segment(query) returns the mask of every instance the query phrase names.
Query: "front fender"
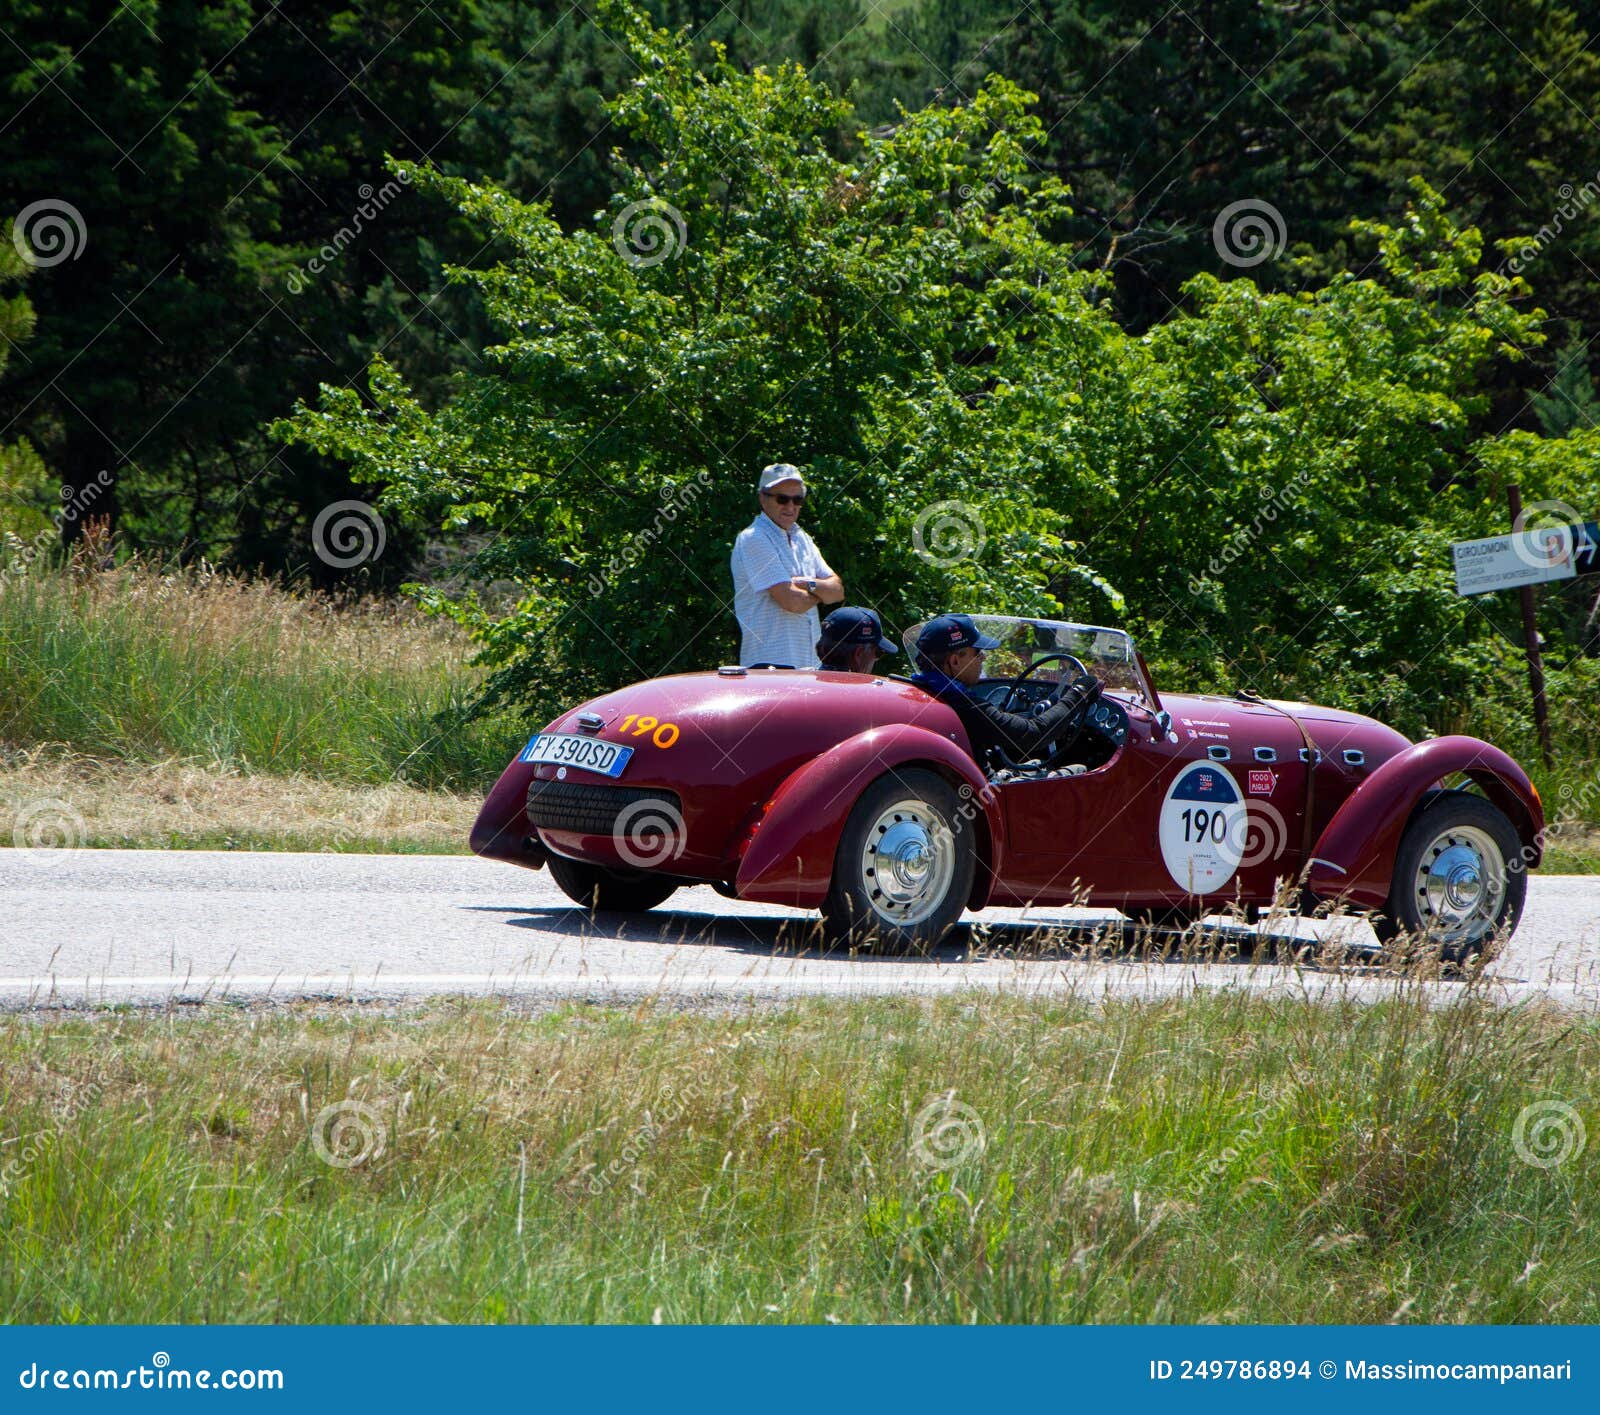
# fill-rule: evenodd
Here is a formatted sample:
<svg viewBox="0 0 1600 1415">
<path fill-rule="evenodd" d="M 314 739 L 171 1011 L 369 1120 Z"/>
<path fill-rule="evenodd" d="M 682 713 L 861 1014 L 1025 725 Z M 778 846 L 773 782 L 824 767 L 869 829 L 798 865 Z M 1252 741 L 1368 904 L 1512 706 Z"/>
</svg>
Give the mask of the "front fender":
<svg viewBox="0 0 1600 1415">
<path fill-rule="evenodd" d="M 1418 743 L 1382 763 L 1343 803 L 1321 835 L 1313 851 L 1306 885 L 1311 893 L 1322 899 L 1341 899 L 1362 908 L 1379 909 L 1387 902 L 1395 858 L 1402 834 L 1422 798 L 1440 779 L 1464 772 L 1512 822 L 1522 842 L 1521 867 L 1535 868 L 1541 859 L 1545 815 L 1536 790 L 1522 768 L 1506 752 L 1480 740 L 1463 736 L 1447 736 Z"/>
<path fill-rule="evenodd" d="M 970 907 L 981 907 L 1004 849 L 1003 821 L 996 790 L 986 780 L 969 753 L 948 738 L 916 725 L 895 724 L 869 730 L 847 740 L 801 766 L 782 782 L 767 803 L 740 862 L 735 887 L 737 897 L 804 908 L 818 908 L 828 894 L 840 835 L 857 799 L 870 782 L 898 765 L 927 764 L 958 783 L 967 807 L 958 823 L 971 819 L 980 866 Z"/>
<path fill-rule="evenodd" d="M 526 800 L 535 769 L 534 765 L 522 761 L 520 752 L 508 765 L 485 800 L 470 833 L 469 844 L 474 853 L 489 858 L 501 860 L 531 868 L 540 868 L 548 855 L 526 819 Z"/>
</svg>

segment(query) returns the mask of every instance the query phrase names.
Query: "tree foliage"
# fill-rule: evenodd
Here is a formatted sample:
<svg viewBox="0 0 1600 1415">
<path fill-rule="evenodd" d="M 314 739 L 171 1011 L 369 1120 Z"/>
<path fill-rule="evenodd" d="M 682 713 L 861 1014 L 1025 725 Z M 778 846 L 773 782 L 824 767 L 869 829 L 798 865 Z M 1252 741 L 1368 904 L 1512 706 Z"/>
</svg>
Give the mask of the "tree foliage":
<svg viewBox="0 0 1600 1415">
<path fill-rule="evenodd" d="M 47 512 L 53 507 L 41 459 L 26 440 L 0 441 L 0 532 L 25 537 L 36 535 L 48 526 Z M 14 244 L 10 224 L 0 229 L 0 376 L 4 375 L 7 364 L 33 332 L 35 311 L 21 287 L 29 268 Z"/>
<path fill-rule="evenodd" d="M 1370 274 L 1340 273 L 1311 290 L 1265 292 L 1248 279 L 1193 278 L 1179 310 L 1140 334 L 1125 329 L 1059 229 L 1072 213 L 1064 185 L 1029 177 L 1028 156 L 1043 134 L 1028 95 L 991 75 L 965 104 L 932 104 L 837 150 L 847 107 L 793 65 L 744 71 L 722 57 L 701 70 L 688 45 L 620 9 L 613 18 L 641 73 L 607 110 L 645 156 L 618 163 L 614 200 L 584 228 L 565 230 L 545 204 L 423 169 L 403 169 L 497 242 L 504 258 L 451 272 L 480 293 L 500 339 L 435 409 L 379 358 L 367 394 L 330 388 L 291 425 L 295 440 L 352 463 L 397 512 L 489 534 L 476 573 L 521 587 L 514 608 L 433 599 L 480 634 L 500 692 L 546 704 L 636 677 L 721 662 L 732 654 L 728 544 L 753 509 L 754 470 L 770 459 L 803 463 L 815 488 L 807 519 L 856 600 L 877 605 L 894 624 L 947 608 L 1128 618 L 1172 670 L 1214 686 L 1280 692 L 1285 679 L 1419 728 L 1445 704 L 1466 702 L 1497 661 L 1499 641 L 1452 590 L 1448 540 L 1485 522 L 1506 451 L 1473 431 L 1489 364 L 1524 359 L 1541 338 L 1522 280 L 1486 267 L 1481 240 L 1422 182 L 1402 223 L 1356 222 L 1349 239 L 1370 249 Z M 1553 458 L 1532 478 L 1548 489 L 1568 475 L 1571 459 Z"/>
</svg>

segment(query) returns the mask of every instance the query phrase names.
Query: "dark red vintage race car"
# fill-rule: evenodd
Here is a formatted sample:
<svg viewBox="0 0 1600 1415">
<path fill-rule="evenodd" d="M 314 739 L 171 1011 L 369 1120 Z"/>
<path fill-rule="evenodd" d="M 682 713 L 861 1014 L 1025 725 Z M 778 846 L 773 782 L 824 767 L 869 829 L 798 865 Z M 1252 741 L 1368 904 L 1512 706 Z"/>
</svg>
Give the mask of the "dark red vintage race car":
<svg viewBox="0 0 1600 1415">
<path fill-rule="evenodd" d="M 1013 707 L 1040 700 L 1085 667 L 1107 685 L 1078 722 L 1032 761 L 976 760 L 957 713 L 903 677 L 734 667 L 645 681 L 598 698 L 559 716 L 511 762 L 487 798 L 470 838 L 477 853 L 550 872 L 572 899 L 601 910 L 650 910 L 683 885 L 707 883 L 736 898 L 820 910 L 830 940 L 921 947 L 938 939 L 965 910 L 994 906 L 1089 904 L 1171 924 L 1237 905 L 1249 915 L 1286 898 L 1303 911 L 1326 903 L 1370 912 L 1380 939 L 1404 933 L 1431 939 L 1450 960 L 1489 948 L 1515 928 L 1541 847 L 1544 811 L 1531 780 L 1510 756 L 1484 741 L 1456 735 L 1413 743 L 1370 717 L 1256 696 L 1159 696 L 1127 633 L 1047 620 L 977 616 L 979 629 L 1001 640 L 976 691 Z"/>
</svg>

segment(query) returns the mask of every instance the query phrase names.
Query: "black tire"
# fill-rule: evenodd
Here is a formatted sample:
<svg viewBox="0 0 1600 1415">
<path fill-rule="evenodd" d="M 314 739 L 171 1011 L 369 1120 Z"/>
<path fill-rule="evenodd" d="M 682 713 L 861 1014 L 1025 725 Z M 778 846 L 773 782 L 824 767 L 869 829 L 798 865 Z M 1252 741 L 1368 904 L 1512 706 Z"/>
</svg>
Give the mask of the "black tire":
<svg viewBox="0 0 1600 1415">
<path fill-rule="evenodd" d="M 976 863 L 970 805 L 964 811 L 957 793 L 943 777 L 927 769 L 902 767 L 875 780 L 856 801 L 840 839 L 829 893 L 822 907 L 824 934 L 830 944 L 899 951 L 925 951 L 936 944 L 959 918 L 970 898 Z"/>
<path fill-rule="evenodd" d="M 672 895 L 679 886 L 676 881 L 640 872 L 610 869 L 569 859 L 551 852 L 547 855 L 547 864 L 553 879 L 565 894 L 576 903 L 587 909 L 609 912 L 641 912 L 654 908 Z"/>
<path fill-rule="evenodd" d="M 1370 920 L 1379 939 L 1387 945 L 1402 934 L 1413 936 L 1447 962 L 1460 963 L 1496 948 L 1516 928 L 1526 899 L 1527 873 L 1520 863 L 1521 842 L 1511 821 L 1486 799 L 1464 792 L 1439 792 L 1412 817 L 1397 849 L 1390 893 L 1384 912 Z"/>
</svg>

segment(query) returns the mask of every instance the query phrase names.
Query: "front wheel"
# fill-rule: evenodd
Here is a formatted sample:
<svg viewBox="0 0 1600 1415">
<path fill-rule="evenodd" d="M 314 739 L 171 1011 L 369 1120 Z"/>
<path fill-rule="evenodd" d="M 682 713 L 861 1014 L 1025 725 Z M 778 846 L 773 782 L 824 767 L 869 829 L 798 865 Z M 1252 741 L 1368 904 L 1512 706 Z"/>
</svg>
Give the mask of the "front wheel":
<svg viewBox="0 0 1600 1415">
<path fill-rule="evenodd" d="M 641 872 L 610 869 L 569 859 L 550 852 L 546 860 L 552 877 L 563 892 L 576 903 L 588 909 L 600 911 L 641 912 L 654 908 L 673 894 L 678 886 L 675 882 Z"/>
<path fill-rule="evenodd" d="M 1525 903 L 1527 872 L 1508 863 L 1519 856 L 1520 842 L 1511 821 L 1487 800 L 1462 792 L 1441 792 L 1415 816 L 1402 836 L 1385 913 L 1372 921 L 1379 938 L 1387 943 L 1403 932 L 1437 948 L 1443 960 L 1459 963 L 1490 948 L 1514 931 Z"/>
<path fill-rule="evenodd" d="M 830 943 L 924 952 L 939 941 L 960 916 L 971 894 L 975 866 L 970 809 L 963 811 L 956 792 L 944 778 L 926 769 L 909 768 L 892 771 L 872 783 L 856 802 L 840 838 L 831 887 L 823 906 L 824 934 Z"/>
</svg>

